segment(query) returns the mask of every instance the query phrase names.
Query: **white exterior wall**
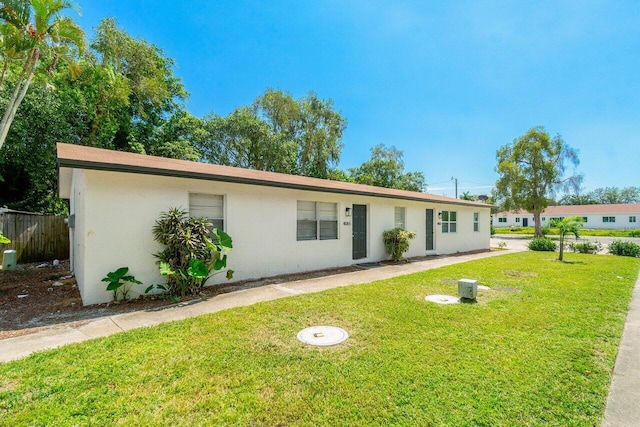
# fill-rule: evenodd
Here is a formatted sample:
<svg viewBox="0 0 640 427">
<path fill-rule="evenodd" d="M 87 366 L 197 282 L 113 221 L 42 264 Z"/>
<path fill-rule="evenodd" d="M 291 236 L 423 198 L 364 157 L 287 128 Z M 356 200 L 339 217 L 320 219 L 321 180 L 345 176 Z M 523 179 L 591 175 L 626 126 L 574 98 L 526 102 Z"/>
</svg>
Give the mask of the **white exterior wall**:
<svg viewBox="0 0 640 427">
<path fill-rule="evenodd" d="M 495 228 L 510 227 L 523 227 L 523 219 L 527 218 L 528 225 L 527 226 L 531 227 L 535 226 L 535 222 L 533 220 L 533 215 L 528 213 L 512 214 L 511 213 L 506 215 L 502 214 L 497 214 L 493 215 L 493 225 Z M 507 222 L 499 222 L 498 218 L 505 218 L 506 216 Z M 520 219 L 517 223 L 516 219 Z"/>
<path fill-rule="evenodd" d="M 587 229 L 631 229 L 640 228 L 640 212 L 636 214 L 632 213 L 609 213 L 587 214 L 541 214 L 541 220 L 542 226 L 546 226 L 551 218 L 565 218 L 573 216 L 577 216 L 588 219 L 582 226 Z M 523 218 L 528 218 L 528 226 L 532 228 L 535 224 L 533 221 L 533 215 L 528 213 L 514 214 L 510 213 L 506 215 L 502 214 L 497 214 L 493 215 L 493 224 L 495 228 L 510 227 L 519 227 L 523 226 Z M 615 217 L 615 222 L 603 222 L 603 217 Z M 507 218 L 507 222 L 499 222 L 498 217 Z M 636 222 L 629 222 L 631 216 L 636 216 Z M 520 219 L 518 223 L 516 217 Z"/>
<path fill-rule="evenodd" d="M 100 281 L 109 272 L 124 266 L 145 285 L 134 287 L 131 296 L 135 296 L 150 284 L 166 282 L 159 274 L 154 254 L 163 248 L 153 239 L 152 228 L 161 213 L 173 207 L 189 208 L 189 192 L 224 195 L 224 229 L 232 238 L 234 247 L 229 257 L 228 266 L 235 271 L 234 281 L 329 268 L 387 259 L 381 232 L 394 227 L 394 206 L 406 207 L 406 228 L 418 232 L 405 256 L 409 257 L 489 249 L 489 229 L 490 209 L 373 197 L 298 190 L 253 185 L 128 173 L 87 170 L 74 170 L 71 194 L 72 213 L 76 216 L 73 238 L 73 264 L 84 305 L 111 301 L 114 293 L 105 291 L 106 283 Z M 338 203 L 338 240 L 296 241 L 297 200 Z M 345 208 L 355 204 L 367 205 L 367 258 L 352 260 L 352 246 L 351 217 L 345 217 Z M 457 233 L 442 234 L 438 214 L 442 209 L 457 211 Z M 426 252 L 426 208 L 434 209 L 434 251 Z M 473 232 L 473 212 L 479 212 L 480 232 Z M 224 281 L 222 274 L 212 281 Z"/>
<path fill-rule="evenodd" d="M 631 229 L 640 228 L 640 224 L 637 221 L 640 221 L 640 212 L 637 214 L 622 214 L 618 213 L 616 214 L 578 215 L 587 218 L 587 222 L 584 223 L 584 228 L 593 229 Z M 611 216 L 615 217 L 615 222 L 603 222 L 603 216 L 611 217 Z M 636 222 L 629 222 L 631 215 L 636 217 Z M 549 220 L 548 216 L 547 220 Z"/>
</svg>

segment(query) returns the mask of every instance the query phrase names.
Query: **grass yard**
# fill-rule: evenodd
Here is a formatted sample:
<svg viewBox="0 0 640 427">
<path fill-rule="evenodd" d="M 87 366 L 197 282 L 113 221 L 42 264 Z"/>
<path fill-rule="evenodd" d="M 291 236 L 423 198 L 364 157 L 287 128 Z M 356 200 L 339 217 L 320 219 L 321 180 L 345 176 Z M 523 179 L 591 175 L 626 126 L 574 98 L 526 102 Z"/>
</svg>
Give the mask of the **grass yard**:
<svg viewBox="0 0 640 427">
<path fill-rule="evenodd" d="M 580 236 L 605 237 L 640 237 L 640 229 L 595 229 L 584 228 L 580 229 Z M 535 234 L 535 227 L 501 227 L 499 228 L 495 228 L 496 234 L 513 235 L 531 235 Z M 557 228 L 551 228 L 546 231 L 547 236 L 560 234 Z"/>
<path fill-rule="evenodd" d="M 585 426 L 598 425 L 602 416 L 615 357 L 633 285 L 640 268 L 640 258 L 567 254 L 567 263 L 556 262 L 554 253 L 526 252 L 500 256 L 378 282 L 293 297 L 130 332 L 33 355 L 27 359 L 0 365 L 0 425 L 362 425 Z M 296 333 L 305 327 L 324 324 L 342 327 L 350 333 L 349 339 L 338 347 L 311 348 L 297 341 Z M 457 278 L 475 278 L 493 290 L 480 292 L 477 304 L 439 305 L 423 301 L 428 294 L 457 294 Z"/>
</svg>

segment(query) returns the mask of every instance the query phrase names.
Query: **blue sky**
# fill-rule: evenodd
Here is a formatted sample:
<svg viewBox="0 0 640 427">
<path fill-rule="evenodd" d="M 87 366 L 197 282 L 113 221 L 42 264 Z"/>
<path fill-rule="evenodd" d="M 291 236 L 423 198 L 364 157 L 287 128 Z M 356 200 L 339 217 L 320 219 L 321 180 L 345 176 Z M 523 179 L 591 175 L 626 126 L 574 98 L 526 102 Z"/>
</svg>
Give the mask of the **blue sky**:
<svg viewBox="0 0 640 427">
<path fill-rule="evenodd" d="M 452 177 L 458 178 L 459 192 L 488 193 L 495 180 L 495 151 L 535 126 L 544 126 L 551 135 L 560 134 L 569 145 L 579 150 L 585 191 L 606 186 L 639 186 L 640 142 L 640 1 L 429 1 L 242 1 L 78 0 L 83 15 L 76 19 L 89 34 L 102 18 L 113 16 L 128 33 L 161 47 L 177 63 L 175 71 L 191 94 L 186 108 L 197 117 L 210 112 L 224 115 L 251 102 L 269 86 L 287 91 L 297 98 L 314 90 L 322 99 L 332 98 L 335 107 L 348 120 L 340 168 L 356 167 L 370 157 L 370 148 L 379 143 L 393 145 L 404 152 L 406 170 L 424 172 L 431 193 L 454 195 Z"/>
</svg>

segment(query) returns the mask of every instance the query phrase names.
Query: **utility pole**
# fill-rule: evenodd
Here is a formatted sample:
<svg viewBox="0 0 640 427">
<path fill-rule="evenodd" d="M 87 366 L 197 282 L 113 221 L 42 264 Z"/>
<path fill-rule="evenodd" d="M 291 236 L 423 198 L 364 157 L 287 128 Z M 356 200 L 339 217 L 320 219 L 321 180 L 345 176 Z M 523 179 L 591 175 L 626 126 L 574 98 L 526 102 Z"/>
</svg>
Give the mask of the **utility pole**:
<svg viewBox="0 0 640 427">
<path fill-rule="evenodd" d="M 455 182 L 455 197 L 457 200 L 458 196 L 458 179 L 453 177 L 451 177 L 451 180 Z"/>
</svg>

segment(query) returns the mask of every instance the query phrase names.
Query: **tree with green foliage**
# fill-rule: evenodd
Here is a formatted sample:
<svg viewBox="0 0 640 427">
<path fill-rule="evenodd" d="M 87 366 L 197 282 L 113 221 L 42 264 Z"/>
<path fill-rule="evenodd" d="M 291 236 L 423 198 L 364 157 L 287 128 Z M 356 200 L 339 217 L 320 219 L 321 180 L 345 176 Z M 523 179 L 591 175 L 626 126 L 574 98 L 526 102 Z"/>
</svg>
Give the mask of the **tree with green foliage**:
<svg viewBox="0 0 640 427">
<path fill-rule="evenodd" d="M 176 77 L 173 72 L 174 60 L 166 56 L 160 48 L 141 39 L 132 37 L 119 27 L 114 19 L 103 19 L 95 30 L 95 36 L 90 45 L 94 53 L 96 64 L 102 67 L 109 68 L 116 74 L 125 77 L 129 87 L 127 109 L 118 119 L 118 128 L 113 138 L 112 147 L 116 149 L 150 154 L 154 153 L 155 147 L 151 145 L 154 140 L 152 136 L 156 128 L 164 123 L 165 119 L 181 109 L 180 102 L 185 100 L 188 95 L 180 78 Z M 96 106 L 96 115 L 104 105 L 108 105 L 108 100 L 104 99 L 102 103 Z"/>
<path fill-rule="evenodd" d="M 84 34 L 80 27 L 70 18 L 64 15 L 68 8 L 75 9 L 74 4 L 67 0 L 5 0 L 0 3 L 0 53 L 3 63 L 2 73 L 0 77 L 0 90 L 5 83 L 13 88 L 5 100 L 4 111 L 0 124 L 0 149 L 3 146 L 16 113 L 37 73 L 45 75 L 52 71 L 60 60 L 74 60 L 84 48 Z"/>
<path fill-rule="evenodd" d="M 0 153 L 0 206 L 6 206 L 12 209 L 53 214 L 61 214 L 66 212 L 67 204 L 58 197 L 57 185 L 58 181 L 56 151 L 55 145 L 57 141 L 66 141 L 75 133 L 67 118 L 75 113 L 75 105 L 63 102 L 59 97 L 59 91 L 40 83 L 33 85 L 18 111 L 4 146 Z"/>
<path fill-rule="evenodd" d="M 193 161 L 199 161 L 203 155 L 197 146 L 199 141 L 207 138 L 209 134 L 205 127 L 205 120 L 194 116 L 185 110 L 181 109 L 166 119 L 161 125 L 156 127 L 151 137 L 151 141 L 150 146 L 153 147 L 153 155 L 171 158 Z"/>
<path fill-rule="evenodd" d="M 328 174 L 327 179 L 335 181 L 349 182 L 353 182 L 353 181 L 350 176 L 347 172 L 341 169 L 336 168 L 334 169 L 329 170 Z"/>
<path fill-rule="evenodd" d="M 262 118 L 270 127 L 275 145 L 281 148 L 277 151 L 288 153 L 292 145 L 295 149 L 294 163 L 291 170 L 285 173 L 322 178 L 327 178 L 330 170 L 339 162 L 342 146 L 341 138 L 348 122 L 333 107 L 333 101 L 320 99 L 315 93 L 311 92 L 305 97 L 295 100 L 289 93 L 269 88 L 253 102 L 253 107 L 258 117 Z"/>
<path fill-rule="evenodd" d="M 563 262 L 564 247 L 565 237 L 569 234 L 573 234 L 577 239 L 579 236 L 579 232 L 583 225 L 584 221 L 582 217 L 573 216 L 571 217 L 551 220 L 549 223 L 550 227 L 558 228 L 559 234 L 559 255 L 558 260 Z"/>
<path fill-rule="evenodd" d="M 595 202 L 601 204 L 619 204 L 636 203 L 640 202 L 640 187 L 629 187 L 621 189 L 614 187 L 605 187 L 603 188 L 598 188 L 589 193 Z"/>
<path fill-rule="evenodd" d="M 261 170 L 322 178 L 328 178 L 330 172 L 338 163 L 342 147 L 341 137 L 346 125 L 346 120 L 334 110 L 332 100 L 321 100 L 312 92 L 307 96 L 297 100 L 287 93 L 280 90 L 268 89 L 256 99 L 252 105 L 236 109 L 226 117 L 210 114 L 204 118 L 204 126 L 207 136 L 197 141 L 196 146 L 201 151 L 203 159 L 211 163 Z"/>
<path fill-rule="evenodd" d="M 267 122 L 266 122 L 256 114 L 255 110 L 249 107 L 236 108 L 232 113 L 225 117 L 219 116 L 207 116 L 203 122 L 209 137 L 196 143 L 206 161 L 212 163 L 244 168 L 276 172 L 289 173 L 294 169 L 296 152 L 295 142 L 286 139 L 274 133 Z"/>
<path fill-rule="evenodd" d="M 579 188 L 582 176 L 575 173 L 565 178 L 567 163 L 577 166 L 579 163 L 577 151 L 568 146 L 559 135 L 551 138 L 543 127 L 536 127 L 531 129 L 524 135 L 514 140 L 512 144 L 508 144 L 500 148 L 497 152 L 497 165 L 495 169 L 499 176 L 492 194 L 500 205 L 502 210 L 512 210 L 523 209 L 533 214 L 535 226 L 535 236 L 542 236 L 541 219 L 541 213 L 549 204 L 549 197 L 553 196 L 554 192 L 562 188 Z"/>
<path fill-rule="evenodd" d="M 585 194 L 571 194 L 565 195 L 559 200 L 559 204 L 564 205 L 588 205 L 597 203 L 592 197 L 590 193 Z"/>
<path fill-rule="evenodd" d="M 371 159 L 365 162 L 359 167 L 349 169 L 350 177 L 353 182 L 369 185 L 390 188 L 422 192 L 426 186 L 426 182 L 422 172 L 404 172 L 403 152 L 393 146 L 387 147 L 383 144 L 379 144 L 371 149 Z"/>
<path fill-rule="evenodd" d="M 563 196 L 560 202 L 563 205 L 577 205 L 600 204 L 623 204 L 640 203 L 640 187 L 628 187 L 624 188 L 612 187 L 606 187 L 602 188 L 598 188 L 590 192 L 583 194 L 576 193 Z"/>
<path fill-rule="evenodd" d="M 67 209 L 66 203 L 58 198 L 55 143 L 59 141 L 102 148 L 126 150 L 182 159 L 199 160 L 202 154 L 191 143 L 205 133 L 203 121 L 188 114 L 172 95 L 185 93 L 170 67 L 171 60 L 161 56 L 163 52 L 120 31 L 111 20 L 100 26 L 96 36 L 101 41 L 92 43 L 77 63 L 62 62 L 43 79 L 35 79 L 16 114 L 0 156 L 0 205 L 20 210 L 47 213 L 64 213 Z M 5 85 L 0 88 L 0 99 L 6 100 L 11 97 L 13 89 Z M 114 46 L 119 43 L 130 44 L 128 49 Z M 122 60 L 115 60 L 118 51 Z M 98 51 L 94 48 L 104 49 L 105 53 Z"/>
<path fill-rule="evenodd" d="M 337 112 L 333 110 L 333 101 L 319 99 L 315 93 L 311 92 L 308 96 L 300 100 L 301 111 L 300 130 L 298 152 L 297 174 L 307 176 L 322 178 L 327 178 L 329 169 L 338 165 L 343 144 L 341 138 L 346 126 L 346 120 Z"/>
</svg>

